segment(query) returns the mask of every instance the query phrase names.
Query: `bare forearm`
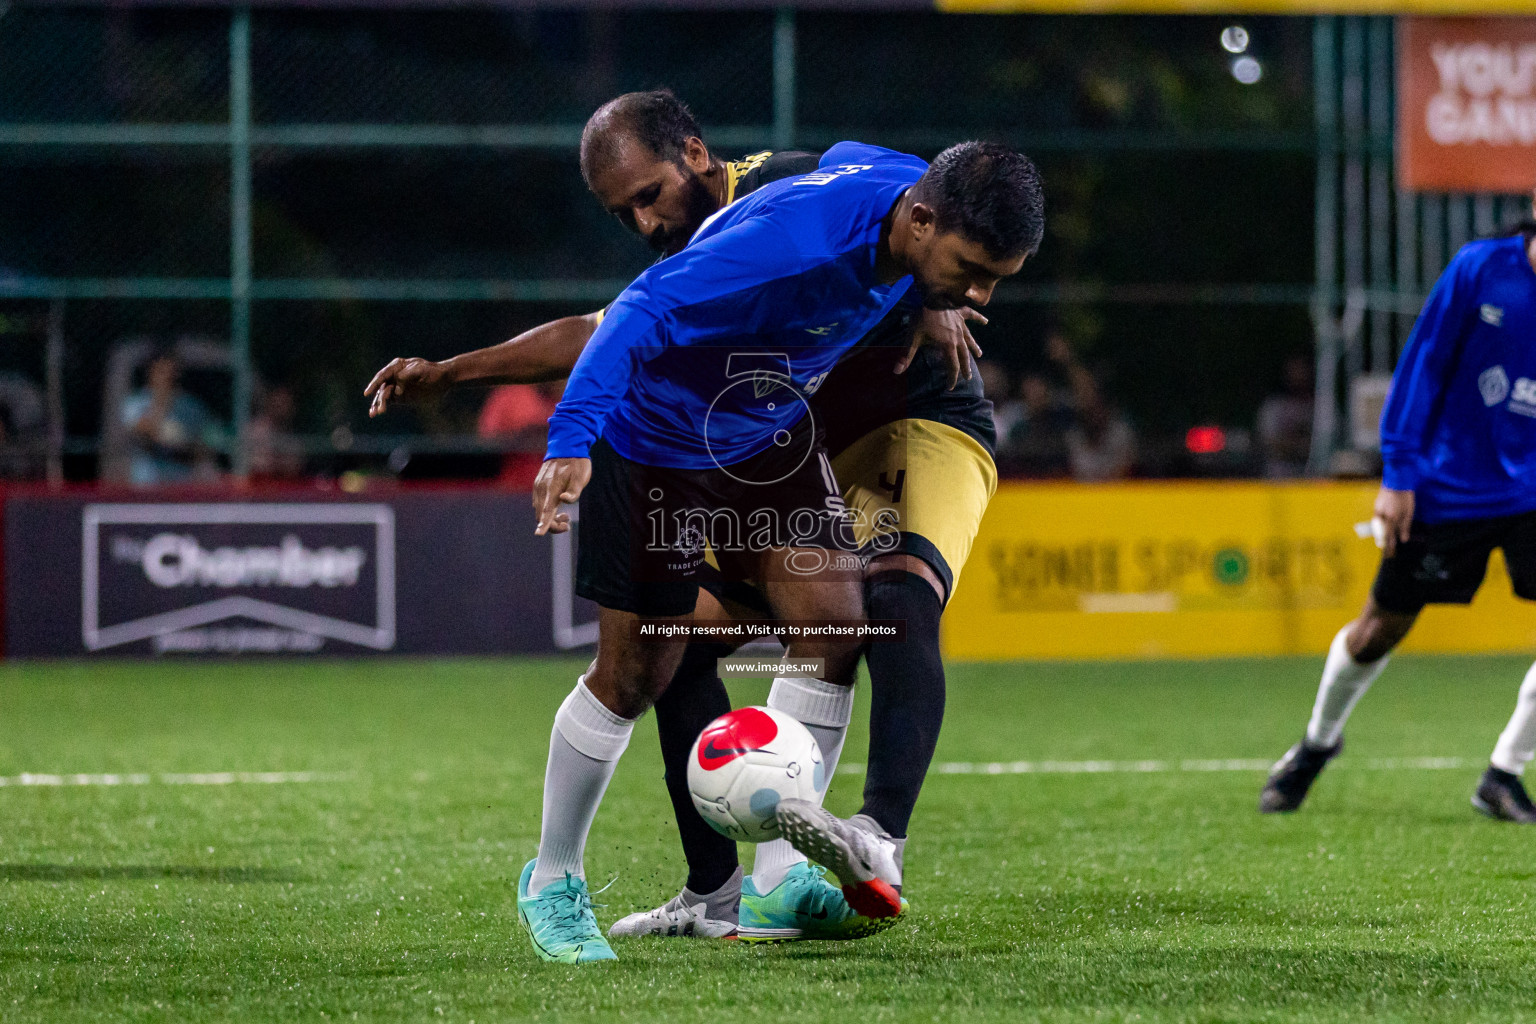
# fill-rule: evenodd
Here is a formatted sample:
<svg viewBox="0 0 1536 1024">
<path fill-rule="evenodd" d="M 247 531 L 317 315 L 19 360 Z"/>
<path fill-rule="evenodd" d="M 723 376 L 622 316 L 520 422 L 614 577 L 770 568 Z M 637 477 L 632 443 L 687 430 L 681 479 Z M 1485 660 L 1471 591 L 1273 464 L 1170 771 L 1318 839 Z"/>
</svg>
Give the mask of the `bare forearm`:
<svg viewBox="0 0 1536 1024">
<path fill-rule="evenodd" d="M 601 312 L 568 317 L 538 326 L 498 345 L 462 354 L 445 361 L 443 365 L 453 384 L 524 384 L 560 380 L 567 377 L 601 319 Z"/>
</svg>

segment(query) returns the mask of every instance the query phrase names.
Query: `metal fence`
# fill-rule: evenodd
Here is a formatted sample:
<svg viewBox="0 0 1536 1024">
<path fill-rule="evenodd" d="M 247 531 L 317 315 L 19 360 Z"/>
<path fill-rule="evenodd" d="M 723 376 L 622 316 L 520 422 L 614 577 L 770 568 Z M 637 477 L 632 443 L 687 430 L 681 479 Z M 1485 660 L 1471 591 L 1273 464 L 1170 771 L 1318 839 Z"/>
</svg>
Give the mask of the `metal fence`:
<svg viewBox="0 0 1536 1024">
<path fill-rule="evenodd" d="M 1311 307 L 1317 338 L 1317 396 L 1311 461 L 1314 472 L 1327 472 L 1336 452 L 1374 445 L 1378 402 L 1426 294 L 1455 252 L 1473 238 L 1491 234 L 1530 215 L 1532 195 L 1448 194 L 1415 193 L 1396 186 L 1394 177 L 1395 39 L 1391 17 L 1317 18 L 1314 31 L 1314 107 L 1317 136 L 1316 207 L 1316 286 Z"/>
<path fill-rule="evenodd" d="M 1043 260 L 997 294 L 1005 346 L 1063 324 L 1119 378 L 1111 382 L 1148 432 L 1181 438 L 1184 425 L 1249 416 L 1269 370 L 1317 329 L 1320 377 L 1315 463 L 1345 441 L 1342 380 L 1389 364 L 1420 294 L 1456 243 L 1511 212 L 1511 199 L 1406 196 L 1391 189 L 1390 19 L 1247 19 L 1267 72 L 1258 84 L 1234 83 L 1215 41 L 1225 21 L 1211 18 L 1041 18 L 775 11 L 458 12 L 422 13 L 15 7 L 0 15 L 0 195 L 0 366 L 45 385 L 51 473 L 93 471 L 104 431 L 109 352 L 126 339 L 227 337 L 233 381 L 219 408 L 243 438 L 262 378 L 299 381 L 307 414 L 305 444 L 335 465 L 403 465 L 402 453 L 493 451 L 468 434 L 473 402 L 370 425 L 357 394 L 374 368 L 392 355 L 443 356 L 612 299 L 647 258 L 582 192 L 573 156 L 585 115 L 616 91 L 668 84 L 693 104 L 715 148 L 820 147 L 850 136 L 924 153 L 977 134 L 1001 138 L 1033 153 L 1045 168 L 1053 214 Z M 233 469 L 243 472 L 246 447 L 233 444 Z"/>
</svg>

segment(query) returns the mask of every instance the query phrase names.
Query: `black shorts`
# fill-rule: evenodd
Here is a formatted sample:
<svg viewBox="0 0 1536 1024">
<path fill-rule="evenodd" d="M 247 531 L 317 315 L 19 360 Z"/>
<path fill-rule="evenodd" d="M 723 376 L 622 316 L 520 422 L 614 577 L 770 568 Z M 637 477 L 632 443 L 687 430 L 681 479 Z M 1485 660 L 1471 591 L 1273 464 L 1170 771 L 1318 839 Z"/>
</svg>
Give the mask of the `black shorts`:
<svg viewBox="0 0 1536 1024">
<path fill-rule="evenodd" d="M 1517 515 L 1429 524 L 1413 523 L 1409 541 L 1400 545 L 1392 557 L 1384 557 L 1371 592 L 1376 605 L 1389 612 L 1415 614 L 1427 604 L 1469 604 L 1484 580 L 1489 556 L 1495 548 L 1502 549 L 1516 596 L 1528 600 L 1536 600 L 1536 511 Z"/>
<path fill-rule="evenodd" d="M 780 444 L 730 467 L 698 470 L 647 466 L 622 457 L 602 438 L 591 449 L 592 477 L 581 498 L 575 593 L 603 607 L 650 617 L 680 616 L 692 612 L 700 585 L 738 584 L 757 574 L 764 551 L 781 547 L 813 548 L 852 553 L 858 548 L 832 468 L 809 416 Z M 713 553 L 716 567 L 709 566 L 705 554 Z"/>
</svg>

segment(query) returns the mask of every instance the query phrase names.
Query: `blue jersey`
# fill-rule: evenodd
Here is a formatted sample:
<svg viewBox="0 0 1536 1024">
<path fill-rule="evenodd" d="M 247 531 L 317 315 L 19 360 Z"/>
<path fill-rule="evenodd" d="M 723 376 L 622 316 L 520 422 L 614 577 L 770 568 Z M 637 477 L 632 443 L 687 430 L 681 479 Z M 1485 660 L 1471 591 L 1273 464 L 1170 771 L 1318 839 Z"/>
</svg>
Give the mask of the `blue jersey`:
<svg viewBox="0 0 1536 1024">
<path fill-rule="evenodd" d="M 807 415 L 806 397 L 814 393 L 841 356 L 909 295 L 911 276 L 883 285 L 876 277 L 876 254 L 885 216 L 928 167 L 921 159 L 872 146 L 843 142 L 825 153 L 815 172 L 770 183 L 709 218 L 683 251 L 648 268 L 615 300 L 577 362 L 550 425 L 546 458 L 584 457 L 600 433 L 623 457 L 648 465 L 696 469 L 729 466 L 766 449 Z"/>
<path fill-rule="evenodd" d="M 1416 491 L 1416 518 L 1428 523 L 1515 514 L 1536 509 L 1536 277 L 1527 255 L 1525 238 L 1519 236 L 1475 242 L 1462 248 L 1436 283 L 1400 359 L 1382 418 L 1383 484 L 1390 489 Z"/>
</svg>

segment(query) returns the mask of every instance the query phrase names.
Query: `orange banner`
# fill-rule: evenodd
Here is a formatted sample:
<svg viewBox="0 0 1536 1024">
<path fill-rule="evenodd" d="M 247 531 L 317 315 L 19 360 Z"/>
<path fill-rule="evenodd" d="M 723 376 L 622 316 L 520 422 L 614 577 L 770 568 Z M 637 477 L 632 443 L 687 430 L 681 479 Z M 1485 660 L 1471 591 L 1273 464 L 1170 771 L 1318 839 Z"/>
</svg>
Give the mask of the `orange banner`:
<svg viewBox="0 0 1536 1024">
<path fill-rule="evenodd" d="M 1400 184 L 1408 190 L 1513 193 L 1536 189 L 1536 18 L 1413 18 L 1400 19 L 1398 45 L 1398 139 Z"/>
</svg>

